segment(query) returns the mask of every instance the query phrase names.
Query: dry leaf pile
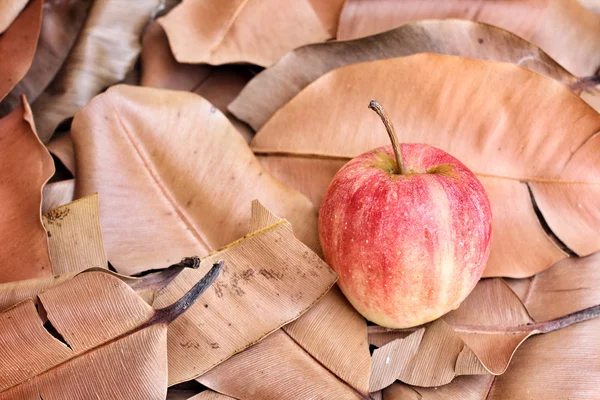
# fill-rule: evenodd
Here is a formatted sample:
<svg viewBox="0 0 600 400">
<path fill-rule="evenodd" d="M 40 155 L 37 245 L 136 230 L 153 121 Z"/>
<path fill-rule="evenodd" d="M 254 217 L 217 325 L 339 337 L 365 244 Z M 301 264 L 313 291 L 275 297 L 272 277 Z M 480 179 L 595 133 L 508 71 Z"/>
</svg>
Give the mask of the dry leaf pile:
<svg viewBox="0 0 600 400">
<path fill-rule="evenodd" d="M 600 103 L 595 87 L 600 81 L 600 19 L 597 2 L 568 0 L 477 1 L 465 0 L 300 0 L 286 4 L 273 0 L 81 0 L 0 0 L 0 239 L 0 399 L 386 399 L 596 399 L 600 397 L 600 206 Z M 459 308 L 424 326 L 396 331 L 371 324 L 353 309 L 335 284 L 337 276 L 323 260 L 317 233 L 317 214 L 325 189 L 336 172 L 353 157 L 389 142 L 384 128 L 366 105 L 375 97 L 387 108 L 401 141 L 427 143 L 455 155 L 477 175 L 488 193 L 494 218 L 491 256 L 482 280 Z"/>
</svg>

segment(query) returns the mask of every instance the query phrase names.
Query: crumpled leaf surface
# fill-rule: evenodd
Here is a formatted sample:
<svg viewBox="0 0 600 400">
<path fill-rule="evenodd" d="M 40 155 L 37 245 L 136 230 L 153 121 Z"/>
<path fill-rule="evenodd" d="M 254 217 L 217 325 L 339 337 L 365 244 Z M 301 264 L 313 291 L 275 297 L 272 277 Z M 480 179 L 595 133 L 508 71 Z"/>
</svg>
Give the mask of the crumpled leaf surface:
<svg viewBox="0 0 600 400">
<path fill-rule="evenodd" d="M 158 88 L 191 91 L 202 96 L 227 116 L 230 121 L 246 139 L 249 143 L 253 135 L 254 131 L 231 114 L 226 108 L 229 104 L 239 93 L 249 80 L 253 77 L 253 73 L 246 66 L 228 66 L 214 67 L 204 64 L 185 64 L 177 62 L 171 52 L 166 35 L 160 24 L 153 22 L 144 33 L 141 57 L 142 63 L 142 71 L 139 85 Z"/>
<path fill-rule="evenodd" d="M 204 258 L 198 269 L 187 269 L 180 273 L 170 285 L 157 293 L 153 305 L 157 307 L 164 307 L 178 298 L 197 282 L 216 261 L 225 261 L 225 266 L 220 277 L 198 303 L 192 306 L 187 313 L 172 324 L 168 335 L 169 371 L 169 384 L 171 385 L 195 378 L 289 322 L 297 318 L 325 294 L 338 277 L 319 257 L 294 237 L 290 224 L 286 220 L 274 219 L 273 223 L 263 226 L 243 238 Z M 271 214 L 255 201 L 253 207 L 253 220 L 260 214 Z"/>
<path fill-rule="evenodd" d="M 71 1 L 57 0 L 45 0 L 44 3 L 41 30 L 37 47 L 31 66 L 21 81 L 10 92 L 0 105 L 0 116 L 6 115 L 20 104 L 20 94 L 26 95 L 30 102 L 34 102 L 55 76 L 72 48 L 84 23 L 92 0 Z M 18 1 L 12 0 L 4 0 L 8 3 Z"/>
<path fill-rule="evenodd" d="M 349 64 L 410 55 L 417 53 L 429 52 L 513 63 L 568 84 L 576 83 L 576 78 L 568 72 L 537 47 L 509 32 L 486 24 L 460 20 L 425 20 L 406 24 L 395 29 L 378 35 L 349 41 L 336 41 L 305 46 L 287 54 L 276 63 L 252 79 L 235 100 L 230 104 L 229 108 L 235 116 L 251 125 L 255 130 L 259 130 L 276 111 L 312 82 L 329 71 Z"/>
<path fill-rule="evenodd" d="M 0 34 L 4 33 L 6 30 L 13 22 L 21 12 L 27 4 L 29 0 L 2 0 L 0 3 Z"/>
<path fill-rule="evenodd" d="M 68 204 L 57 207 L 42 216 L 44 226 L 48 233 L 49 248 L 53 274 L 58 275 L 71 272 L 77 272 L 89 268 L 107 268 L 107 261 L 104 249 L 100 224 L 99 214 L 98 195 L 94 194 L 77 200 Z"/>
<path fill-rule="evenodd" d="M 53 275 L 49 253 L 47 238 L 41 219 L 42 188 L 54 172 L 54 165 L 51 157 L 36 135 L 31 109 L 23 97 L 22 105 L 0 120 L 0 197 L 2 204 L 0 211 L 0 241 L 2 245 L 0 249 L 0 283 Z M 29 7 L 36 6 L 31 3 Z"/>
<path fill-rule="evenodd" d="M 432 0 L 424 2 L 419 0 L 396 1 L 390 0 L 347 0 L 340 16 L 337 39 L 342 40 L 354 39 L 386 31 L 408 22 L 422 19 L 437 18 L 462 18 L 488 23 L 510 31 L 542 48 L 545 52 L 571 72 L 579 76 L 594 75 L 600 66 L 600 17 L 572 0 L 526 0 L 517 2 L 510 0 L 483 1 L 473 0 Z"/>
<path fill-rule="evenodd" d="M 32 105 L 41 140 L 47 143 L 57 126 L 64 120 L 71 117 L 103 89 L 122 80 L 133 66 L 141 48 L 140 39 L 141 33 L 159 4 L 159 0 L 95 0 L 90 9 L 88 17 L 72 50 L 52 82 Z M 111 54 L 104 58 L 103 54 Z"/>
<path fill-rule="evenodd" d="M 205 255 L 245 235 L 251 200 L 258 199 L 276 214 L 290 219 L 296 235 L 314 250 L 318 249 L 316 230 L 316 212 L 307 198 L 278 182 L 263 170 L 243 139 L 223 115 L 205 100 L 195 94 L 121 85 L 113 87 L 93 100 L 75 116 L 71 132 L 77 157 L 76 197 L 96 192 L 100 195 L 100 214 L 107 256 L 118 272 L 132 274 L 170 264 L 190 254 Z"/>
<path fill-rule="evenodd" d="M 214 268 L 210 276 L 203 280 L 174 307 L 156 310 L 149 306 L 128 286 L 117 278 L 106 273 L 95 271 L 81 274 L 39 295 L 39 299 L 53 327 L 61 334 L 68 346 L 55 338 L 44 328 L 32 300 L 27 300 L 0 314 L 0 326 L 1 336 L 6 339 L 1 344 L 0 398 L 58 398 L 67 393 L 76 393 L 83 398 L 88 397 L 142 399 L 163 399 L 166 394 L 167 366 L 166 341 L 167 325 L 191 304 L 210 284 L 220 269 Z"/>
<path fill-rule="evenodd" d="M 41 29 L 42 17 L 43 0 L 32 0 L 23 10 L 8 28 L 4 32 L 0 34 L 0 58 L 2 61 L 0 64 L 0 103 L 17 83 L 24 77 L 32 62 L 37 45 L 38 37 Z"/>
<path fill-rule="evenodd" d="M 297 0 L 282 7 L 278 0 L 224 0 L 217 2 L 209 0 L 185 0 L 163 17 L 158 20 L 166 31 L 175 59 L 183 63 L 205 63 L 213 65 L 244 62 L 264 66 L 271 65 L 288 51 L 306 44 L 325 41 L 333 36 L 326 30 L 331 26 L 325 27 L 308 0 Z"/>
<path fill-rule="evenodd" d="M 600 174 L 597 148 L 600 144 L 600 116 L 572 92 L 558 82 L 513 65 L 432 54 L 421 54 L 405 57 L 352 65 L 332 71 L 310 85 L 287 104 L 257 133 L 250 146 L 268 170 L 280 179 L 309 196 L 317 206 L 333 174 L 348 160 L 375 147 L 390 144 L 383 125 L 366 107 L 365 99 L 376 98 L 384 105 L 392 119 L 401 142 L 423 142 L 443 149 L 464 162 L 481 180 L 490 198 L 494 217 L 491 255 L 484 276 L 528 277 L 545 269 L 566 255 L 548 236 L 535 213 L 532 197 L 552 232 L 570 249 L 581 256 L 600 249 L 598 199 L 600 195 Z"/>
</svg>

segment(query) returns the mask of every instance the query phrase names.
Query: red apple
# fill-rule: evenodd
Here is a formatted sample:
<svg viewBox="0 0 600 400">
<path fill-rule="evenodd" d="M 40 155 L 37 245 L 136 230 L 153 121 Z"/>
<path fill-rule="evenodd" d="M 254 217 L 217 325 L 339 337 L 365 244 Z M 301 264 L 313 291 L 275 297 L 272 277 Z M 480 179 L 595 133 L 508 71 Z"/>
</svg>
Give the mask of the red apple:
<svg viewBox="0 0 600 400">
<path fill-rule="evenodd" d="M 392 125 L 379 103 L 372 101 L 370 105 L 383 119 L 393 146 L 380 147 L 354 158 L 338 171 L 325 194 L 319 217 L 319 234 L 326 261 L 339 275 L 339 286 L 352 305 L 367 319 L 385 327 L 404 328 L 419 325 L 433 320 L 458 307 L 475 286 L 483 273 L 490 251 L 492 217 L 489 201 L 482 185 L 470 170 L 458 160 L 440 149 L 424 144 L 398 144 Z"/>
</svg>

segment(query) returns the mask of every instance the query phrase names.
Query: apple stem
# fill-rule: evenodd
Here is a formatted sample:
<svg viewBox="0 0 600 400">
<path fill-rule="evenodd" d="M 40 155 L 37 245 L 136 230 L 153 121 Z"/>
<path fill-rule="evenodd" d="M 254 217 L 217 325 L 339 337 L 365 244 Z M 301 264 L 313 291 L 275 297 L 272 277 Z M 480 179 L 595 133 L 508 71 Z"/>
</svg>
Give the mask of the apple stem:
<svg viewBox="0 0 600 400">
<path fill-rule="evenodd" d="M 375 100 L 371 100 L 369 104 L 369 108 L 376 112 L 381 119 L 385 127 L 391 142 L 395 156 L 397 167 L 396 174 L 405 174 L 408 172 L 405 167 L 400 149 L 400 145 L 396 134 L 395 129 L 391 120 L 388 116 L 383 107 Z"/>
</svg>

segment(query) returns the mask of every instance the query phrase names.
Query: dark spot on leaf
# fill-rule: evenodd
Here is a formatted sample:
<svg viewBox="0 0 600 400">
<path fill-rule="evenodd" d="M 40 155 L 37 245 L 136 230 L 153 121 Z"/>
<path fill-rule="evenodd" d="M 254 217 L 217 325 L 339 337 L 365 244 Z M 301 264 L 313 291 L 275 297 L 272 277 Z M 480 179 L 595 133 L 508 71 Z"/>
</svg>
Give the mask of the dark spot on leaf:
<svg viewBox="0 0 600 400">
<path fill-rule="evenodd" d="M 479 44 L 483 44 L 484 42 L 485 41 L 481 38 L 478 38 L 478 42 Z"/>
</svg>

